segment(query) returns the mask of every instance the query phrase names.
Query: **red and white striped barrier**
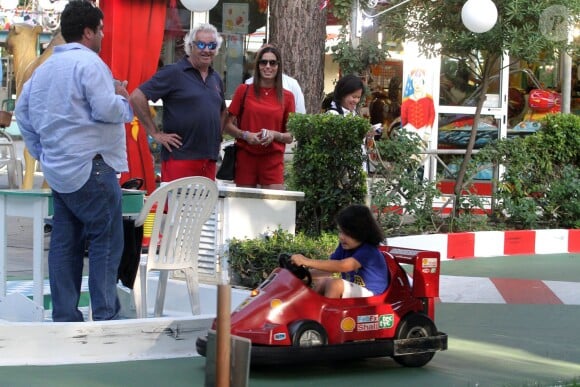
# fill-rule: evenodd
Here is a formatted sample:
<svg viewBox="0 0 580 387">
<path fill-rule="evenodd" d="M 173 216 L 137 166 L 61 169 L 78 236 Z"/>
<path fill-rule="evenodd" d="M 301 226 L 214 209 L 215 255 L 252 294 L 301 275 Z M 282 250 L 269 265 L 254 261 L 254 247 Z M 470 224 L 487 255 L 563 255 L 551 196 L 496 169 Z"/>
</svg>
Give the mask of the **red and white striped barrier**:
<svg viewBox="0 0 580 387">
<path fill-rule="evenodd" d="M 580 305 L 580 282 L 554 281 L 534 279 L 470 277 L 441 275 L 440 280 L 439 301 L 445 303 L 473 303 L 496 304 L 549 304 Z"/>
<path fill-rule="evenodd" d="M 498 231 L 465 232 L 461 233 L 416 235 L 400 237 L 387 238 L 387 245 L 425 250 L 432 250 L 441 252 L 441 260 L 500 256 L 524 254 L 541 254 L 580 253 L 580 229 L 551 229 L 547 230 L 520 230 Z"/>
</svg>

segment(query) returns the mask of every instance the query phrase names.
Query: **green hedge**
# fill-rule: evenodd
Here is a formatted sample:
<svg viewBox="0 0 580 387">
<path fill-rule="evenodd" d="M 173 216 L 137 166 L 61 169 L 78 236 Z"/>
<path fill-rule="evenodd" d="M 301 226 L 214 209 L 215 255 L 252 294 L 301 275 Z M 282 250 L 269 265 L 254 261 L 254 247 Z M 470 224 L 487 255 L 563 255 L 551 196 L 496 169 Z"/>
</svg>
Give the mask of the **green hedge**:
<svg viewBox="0 0 580 387">
<path fill-rule="evenodd" d="M 572 114 L 552 114 L 543 119 L 541 129 L 536 133 L 523 138 L 505 139 L 486 146 L 474 158 L 475 162 L 502 164 L 506 169 L 503 177 L 498 183 L 498 189 L 494 199 L 495 204 L 494 221 L 505 223 L 508 228 L 580 228 L 580 117 Z"/>
<path fill-rule="evenodd" d="M 318 259 L 327 259 L 336 248 L 338 244 L 338 238 L 336 233 L 324 233 L 315 238 L 309 237 L 299 231 L 295 236 L 284 230 L 279 229 L 260 238 L 242 240 L 233 238 L 229 243 L 229 258 L 230 270 L 233 276 L 232 280 L 234 284 L 254 288 L 265 279 L 274 268 L 278 267 L 278 257 L 280 253 L 301 253 L 311 258 Z"/>
<path fill-rule="evenodd" d="M 297 204 L 297 228 L 311 235 L 319 235 L 321 232 L 335 230 L 335 215 L 343 208 L 351 204 L 364 202 L 366 193 L 366 174 L 363 170 L 364 157 L 362 147 L 364 136 L 371 128 L 367 119 L 351 116 L 345 117 L 328 114 L 300 114 L 290 116 L 288 128 L 298 143 L 293 158 L 293 163 L 288 182 L 290 189 L 305 192 L 305 200 Z"/>
</svg>

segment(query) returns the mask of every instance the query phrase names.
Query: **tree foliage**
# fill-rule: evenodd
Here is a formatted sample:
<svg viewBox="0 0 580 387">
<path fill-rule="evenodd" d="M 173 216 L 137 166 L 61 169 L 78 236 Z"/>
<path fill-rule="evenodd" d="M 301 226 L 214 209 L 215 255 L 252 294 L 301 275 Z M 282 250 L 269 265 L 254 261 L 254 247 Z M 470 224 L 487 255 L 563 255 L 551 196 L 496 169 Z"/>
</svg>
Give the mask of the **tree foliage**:
<svg viewBox="0 0 580 387">
<path fill-rule="evenodd" d="M 330 10 L 337 20 L 343 24 L 341 25 L 347 25 L 350 21 L 352 13 L 353 6 L 355 2 L 354 0 L 331 0 L 332 5 L 330 8 Z M 359 0 L 360 7 L 366 8 L 372 3 L 376 2 L 372 0 Z"/>
<path fill-rule="evenodd" d="M 559 9 L 554 7 L 563 7 L 567 12 L 561 16 L 568 17 L 570 29 L 580 21 L 580 0 L 494 0 L 498 10 L 498 21 L 490 31 L 480 34 L 470 32 L 461 22 L 461 11 L 465 1 L 458 0 L 433 1 L 429 0 L 415 0 L 391 14 L 386 14 L 378 18 L 378 23 L 395 37 L 404 40 L 416 41 L 425 55 L 442 54 L 453 56 L 465 56 L 478 50 L 489 55 L 501 56 L 506 49 L 512 57 L 532 61 L 552 57 L 562 48 L 572 51 L 579 48 L 571 45 L 565 40 L 558 39 L 551 33 L 549 11 Z"/>
<path fill-rule="evenodd" d="M 360 44 L 355 47 L 351 44 L 346 34 L 346 30 L 343 29 L 340 35 L 338 43 L 330 48 L 331 54 L 334 61 L 338 64 L 340 69 L 343 74 L 352 74 L 363 75 L 369 70 L 370 66 L 383 63 L 389 56 L 387 48 L 380 48 L 376 42 L 371 40 L 361 40 Z"/>
</svg>

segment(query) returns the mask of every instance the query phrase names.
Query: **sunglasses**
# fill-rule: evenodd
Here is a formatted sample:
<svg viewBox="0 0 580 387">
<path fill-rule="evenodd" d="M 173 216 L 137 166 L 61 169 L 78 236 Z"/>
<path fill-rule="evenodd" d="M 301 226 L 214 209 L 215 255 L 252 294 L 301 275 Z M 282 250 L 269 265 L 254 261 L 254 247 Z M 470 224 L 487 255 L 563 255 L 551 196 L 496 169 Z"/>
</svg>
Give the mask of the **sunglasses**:
<svg viewBox="0 0 580 387">
<path fill-rule="evenodd" d="M 259 65 L 260 65 L 264 66 L 269 65 L 272 67 L 278 66 L 278 63 L 280 63 L 276 60 L 267 60 L 263 59 L 258 61 Z"/>
<path fill-rule="evenodd" d="M 202 50 L 206 48 L 207 48 L 210 50 L 215 50 L 217 47 L 217 42 L 211 42 L 207 43 L 199 41 L 194 41 L 193 40 L 192 45 L 195 45 L 198 49 Z"/>
</svg>

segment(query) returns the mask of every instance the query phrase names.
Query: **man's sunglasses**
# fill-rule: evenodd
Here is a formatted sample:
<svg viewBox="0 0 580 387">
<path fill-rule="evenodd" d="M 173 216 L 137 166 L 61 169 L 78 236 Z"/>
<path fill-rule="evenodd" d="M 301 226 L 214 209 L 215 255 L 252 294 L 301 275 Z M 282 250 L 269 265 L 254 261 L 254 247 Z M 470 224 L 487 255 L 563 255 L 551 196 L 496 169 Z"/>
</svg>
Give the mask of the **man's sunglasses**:
<svg viewBox="0 0 580 387">
<path fill-rule="evenodd" d="M 217 42 L 211 42 L 207 43 L 199 41 L 193 41 L 192 44 L 196 46 L 197 46 L 198 49 L 202 50 L 206 48 L 206 47 L 210 50 L 215 50 L 217 47 Z"/>
<path fill-rule="evenodd" d="M 272 67 L 278 66 L 278 63 L 280 63 L 276 60 L 265 60 L 263 59 L 258 61 L 259 65 L 265 66 L 269 64 Z"/>
</svg>

